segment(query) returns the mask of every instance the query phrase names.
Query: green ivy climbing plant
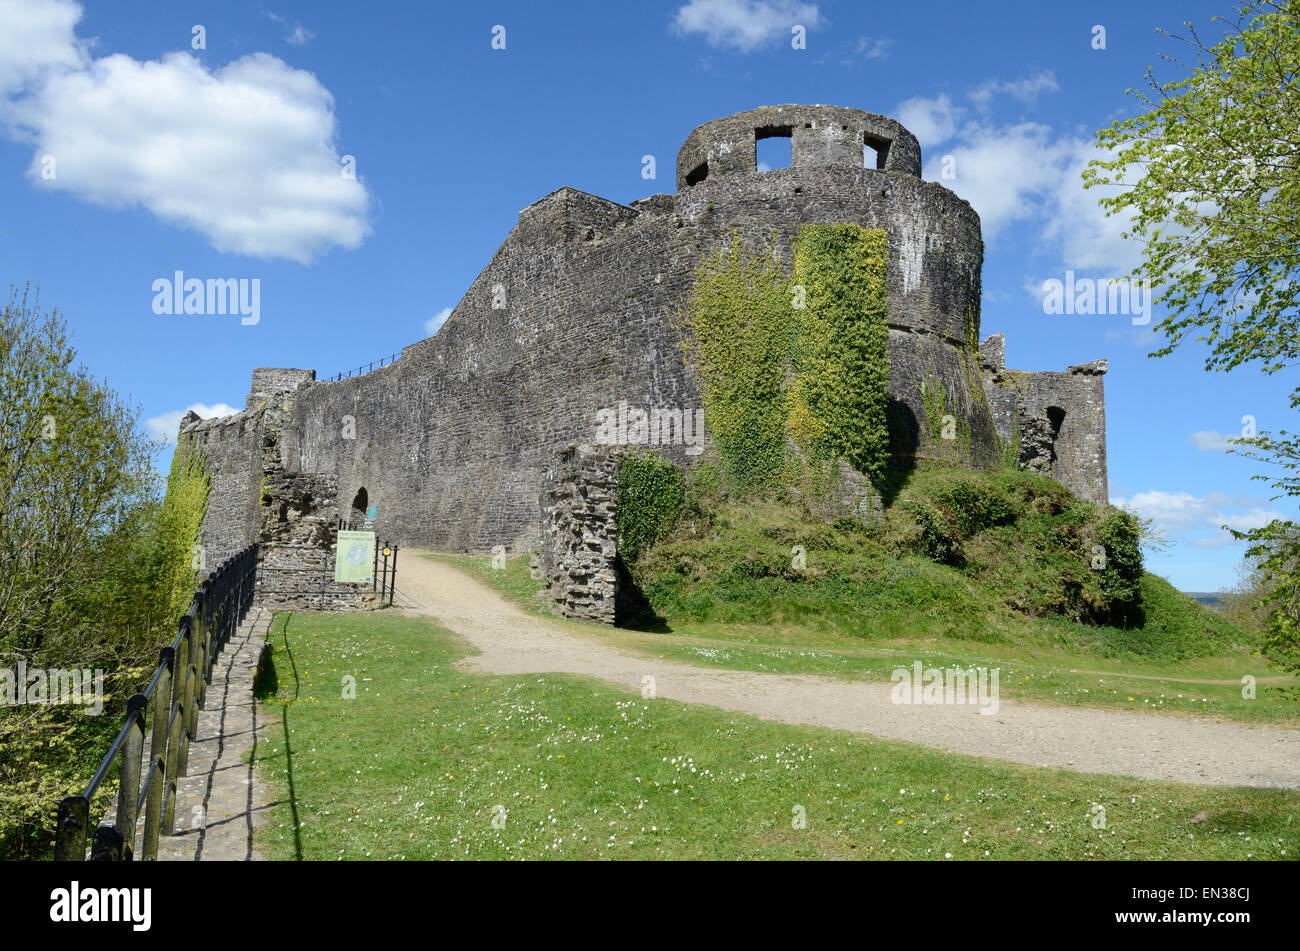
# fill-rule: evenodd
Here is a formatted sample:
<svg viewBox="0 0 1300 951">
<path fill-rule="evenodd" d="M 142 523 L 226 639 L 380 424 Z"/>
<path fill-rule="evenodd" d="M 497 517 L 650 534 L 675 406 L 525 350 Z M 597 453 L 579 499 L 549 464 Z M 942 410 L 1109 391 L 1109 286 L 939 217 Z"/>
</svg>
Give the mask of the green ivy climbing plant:
<svg viewBox="0 0 1300 951">
<path fill-rule="evenodd" d="M 794 249 L 794 276 L 787 275 L 776 257 L 776 235 L 766 253 L 746 256 L 737 237 L 702 262 L 690 301 L 678 318 L 685 351 L 701 372 L 706 425 L 721 456 L 731 490 L 744 494 L 769 489 L 790 478 L 800 463 L 826 464 L 842 458 L 873 479 L 882 476 L 888 456 L 886 389 L 889 375 L 886 294 L 887 245 L 885 231 L 852 224 L 802 225 Z M 797 446 L 801 458 L 787 458 L 787 441 Z"/>
<path fill-rule="evenodd" d="M 174 454 L 166 485 L 166 491 L 159 521 L 159 537 L 163 586 L 167 592 L 168 616 L 177 617 L 188 607 L 196 583 L 204 569 L 213 569 L 215 565 L 206 564 L 198 545 L 200 530 L 207 508 L 210 486 L 210 476 L 204 453 L 187 437 L 181 436 Z"/>
<path fill-rule="evenodd" d="M 792 326 L 786 275 L 775 258 L 775 238 L 768 254 L 746 257 L 736 236 L 728 249 L 718 249 L 702 263 L 691 298 L 679 319 L 684 348 L 700 370 L 706 426 L 722 457 L 730 484 L 741 493 L 769 488 L 779 481 L 784 470 L 787 399 L 785 380 L 788 367 Z"/>
<path fill-rule="evenodd" d="M 639 554 L 674 527 L 681 513 L 685 500 L 685 487 L 683 473 L 677 466 L 653 452 L 631 450 L 620 456 L 618 472 L 616 516 L 619 552 L 626 562 L 635 561 Z"/>
<path fill-rule="evenodd" d="M 794 382 L 791 389 L 790 432 L 808 460 L 844 460 L 879 484 L 888 461 L 887 390 L 889 370 L 886 288 L 887 243 L 885 231 L 849 224 L 801 226 L 794 252 L 794 323 L 793 356 Z"/>
</svg>

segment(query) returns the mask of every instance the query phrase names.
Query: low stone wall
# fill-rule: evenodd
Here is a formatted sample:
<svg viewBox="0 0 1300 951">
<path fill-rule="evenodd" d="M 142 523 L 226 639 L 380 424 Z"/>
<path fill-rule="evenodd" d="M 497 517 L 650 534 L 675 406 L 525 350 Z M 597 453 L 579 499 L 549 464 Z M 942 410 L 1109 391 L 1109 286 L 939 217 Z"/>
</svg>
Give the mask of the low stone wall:
<svg viewBox="0 0 1300 951">
<path fill-rule="evenodd" d="M 538 563 L 547 586 L 546 595 L 557 612 L 567 617 L 614 625 L 615 621 L 616 586 L 616 540 L 617 454 L 585 446 L 571 446 L 561 451 L 544 471 L 540 500 L 542 514 L 541 545 Z"/>
<path fill-rule="evenodd" d="M 377 605 L 377 596 L 368 586 L 334 582 L 337 535 L 337 484 L 332 476 L 293 473 L 269 475 L 262 489 L 257 594 L 260 605 L 270 610 L 350 611 Z"/>
</svg>

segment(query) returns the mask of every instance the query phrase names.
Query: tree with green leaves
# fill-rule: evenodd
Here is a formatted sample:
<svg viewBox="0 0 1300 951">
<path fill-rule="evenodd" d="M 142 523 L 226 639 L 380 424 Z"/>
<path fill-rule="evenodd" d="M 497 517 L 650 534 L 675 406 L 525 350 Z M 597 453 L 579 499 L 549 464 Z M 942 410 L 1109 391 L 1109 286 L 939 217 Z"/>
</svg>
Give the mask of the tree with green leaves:
<svg viewBox="0 0 1300 951">
<path fill-rule="evenodd" d="M 159 496 L 160 481 L 152 465 L 156 447 L 138 427 L 138 412 L 76 361 L 65 324 L 55 311 L 41 315 L 35 293 L 13 291 L 0 312 L 0 668 L 8 671 L 16 694 L 18 665 L 30 670 L 104 670 L 104 713 L 91 717 L 67 704 L 35 703 L 0 707 L 0 856 L 38 857 L 48 845 L 56 801 L 86 783 L 117 729 L 126 696 L 141 688 L 156 664 L 158 648 L 175 635 L 180 603 L 194 592 L 193 548 L 206 499 L 207 476 L 192 454 L 178 453 L 165 503 Z"/>
<path fill-rule="evenodd" d="M 1175 36 L 1190 52 L 1189 62 L 1169 55 L 1163 58 L 1185 74 L 1162 83 L 1147 69 L 1148 92 L 1134 91 L 1146 110 L 1097 132 L 1097 142 L 1109 155 L 1090 164 L 1083 174 L 1087 186 L 1115 189 L 1099 199 L 1108 214 L 1126 214 L 1132 223 L 1124 235 L 1143 243 L 1143 260 L 1132 276 L 1149 281 L 1167 315 L 1155 328 L 1168 339 L 1152 356 L 1167 356 L 1190 337 L 1207 345 L 1206 370 L 1225 371 L 1248 365 L 1270 376 L 1296 365 L 1300 354 L 1300 0 L 1240 2 L 1236 19 L 1214 18 L 1224 26 L 1224 38 L 1208 46 L 1188 22 L 1186 36 Z M 1300 672 L 1300 534 L 1295 523 L 1282 519 L 1260 529 L 1232 534 L 1253 543 L 1247 553 L 1271 580 L 1267 653 L 1287 669 Z M 1247 455 L 1281 468 L 1284 474 L 1272 483 L 1281 496 L 1300 497 L 1300 438 L 1284 430 L 1235 440 Z M 1291 409 L 1300 408 L 1300 389 L 1292 390 Z"/>
</svg>

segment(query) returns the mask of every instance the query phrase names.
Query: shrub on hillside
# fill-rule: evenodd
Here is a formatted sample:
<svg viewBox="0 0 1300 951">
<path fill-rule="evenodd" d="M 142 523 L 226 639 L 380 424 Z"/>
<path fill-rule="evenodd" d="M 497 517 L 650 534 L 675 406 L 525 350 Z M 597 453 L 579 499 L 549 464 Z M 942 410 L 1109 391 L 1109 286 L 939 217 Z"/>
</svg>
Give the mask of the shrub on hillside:
<svg viewBox="0 0 1300 951">
<path fill-rule="evenodd" d="M 947 510 L 961 538 L 969 538 L 986 528 L 1009 523 L 1014 519 L 1015 512 L 1009 499 L 994 485 L 983 479 L 974 477 L 954 476 L 943 481 L 933 495 L 938 504 Z"/>
<path fill-rule="evenodd" d="M 1133 514 L 1119 509 L 1113 509 L 1104 516 L 1096 533 L 1096 544 L 1102 548 L 1103 558 L 1093 560 L 1093 566 L 1100 560 L 1099 579 L 1100 588 L 1112 615 L 1122 621 L 1141 600 L 1141 580 L 1143 576 L 1143 564 L 1138 520 Z"/>
<path fill-rule="evenodd" d="M 674 528 L 682 512 L 685 501 L 685 484 L 682 472 L 677 466 L 653 452 L 625 452 L 619 460 L 616 512 L 618 552 L 626 564 L 635 561 L 643 551 Z"/>
</svg>

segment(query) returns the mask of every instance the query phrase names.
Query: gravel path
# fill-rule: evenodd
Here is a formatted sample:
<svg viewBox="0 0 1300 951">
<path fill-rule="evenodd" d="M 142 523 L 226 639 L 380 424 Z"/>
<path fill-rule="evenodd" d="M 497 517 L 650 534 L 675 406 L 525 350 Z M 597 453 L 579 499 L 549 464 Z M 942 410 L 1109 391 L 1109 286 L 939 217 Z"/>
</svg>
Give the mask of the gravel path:
<svg viewBox="0 0 1300 951">
<path fill-rule="evenodd" d="M 482 652 L 460 662 L 464 669 L 496 674 L 559 672 L 588 675 L 640 694 L 646 676 L 654 677 L 655 696 L 747 713 L 778 722 L 816 725 L 916 743 L 950 752 L 1040 766 L 1209 785 L 1300 788 L 1300 731 L 1247 726 L 1235 723 L 1002 701 L 996 714 L 984 716 L 975 705 L 904 705 L 891 702 L 891 683 L 834 680 L 813 675 L 789 675 L 714 669 L 654 658 L 600 643 L 600 630 L 527 614 L 463 572 L 406 549 L 398 580 L 398 600 L 410 613 L 429 615 Z"/>
</svg>

